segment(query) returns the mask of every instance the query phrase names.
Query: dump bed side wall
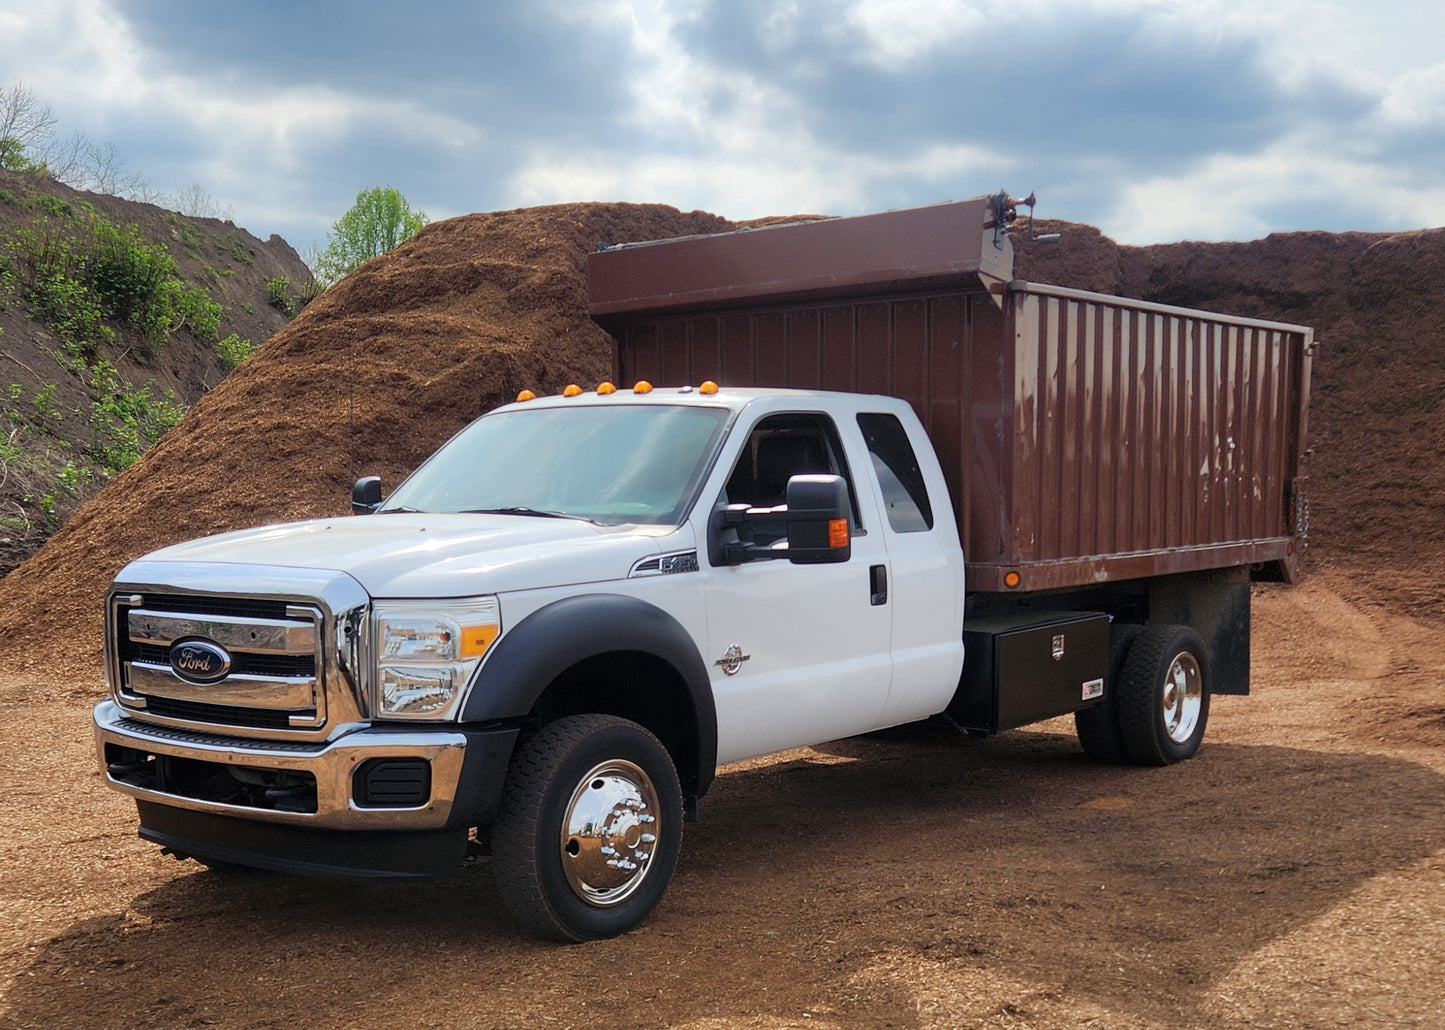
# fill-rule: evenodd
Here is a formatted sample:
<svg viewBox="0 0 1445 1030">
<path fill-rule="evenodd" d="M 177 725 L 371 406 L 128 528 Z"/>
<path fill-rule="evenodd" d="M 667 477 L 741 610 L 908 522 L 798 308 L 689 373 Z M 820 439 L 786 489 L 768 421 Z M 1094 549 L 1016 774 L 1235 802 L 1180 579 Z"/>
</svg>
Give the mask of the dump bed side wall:
<svg viewBox="0 0 1445 1030">
<path fill-rule="evenodd" d="M 1021 589 L 1041 589 L 1255 563 L 1294 563 L 1312 336 L 1308 329 L 1144 303 L 1045 286 L 1018 284 L 1009 294 L 1003 335 L 976 337 L 973 426 L 974 464 L 968 475 L 973 512 L 967 544 L 971 584 L 977 589 L 1005 589 L 1008 572 L 1019 574 Z M 1000 379 L 985 385 L 981 376 L 995 370 Z M 988 405 L 989 397 L 1007 397 L 1005 405 Z"/>
</svg>

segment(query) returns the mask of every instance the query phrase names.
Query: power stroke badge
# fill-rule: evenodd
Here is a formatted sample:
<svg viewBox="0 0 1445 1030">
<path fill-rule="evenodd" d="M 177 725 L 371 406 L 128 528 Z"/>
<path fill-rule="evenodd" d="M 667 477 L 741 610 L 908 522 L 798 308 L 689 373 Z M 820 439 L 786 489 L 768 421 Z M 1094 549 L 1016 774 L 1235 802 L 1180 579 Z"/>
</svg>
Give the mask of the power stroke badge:
<svg viewBox="0 0 1445 1030">
<path fill-rule="evenodd" d="M 734 676 L 740 670 L 742 663 L 748 661 L 751 656 L 744 653 L 740 645 L 731 643 L 725 651 L 722 657 L 714 663 L 728 676 Z"/>
</svg>

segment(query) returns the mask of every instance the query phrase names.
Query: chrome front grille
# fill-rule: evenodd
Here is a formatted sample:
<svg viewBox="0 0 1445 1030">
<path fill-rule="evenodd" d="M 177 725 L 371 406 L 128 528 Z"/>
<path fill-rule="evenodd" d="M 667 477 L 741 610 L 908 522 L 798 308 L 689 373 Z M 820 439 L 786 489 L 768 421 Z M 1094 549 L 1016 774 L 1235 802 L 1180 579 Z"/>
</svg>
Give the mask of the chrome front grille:
<svg viewBox="0 0 1445 1030">
<path fill-rule="evenodd" d="M 125 708 L 143 718 L 184 724 L 256 730 L 312 732 L 326 723 L 327 707 L 322 671 L 325 667 L 326 615 L 319 606 L 284 600 L 175 593 L 119 593 L 113 595 L 110 624 L 119 680 L 116 698 Z M 191 641 L 220 646 L 231 658 L 225 674 L 211 682 L 178 673 L 171 660 L 172 646 Z"/>
</svg>

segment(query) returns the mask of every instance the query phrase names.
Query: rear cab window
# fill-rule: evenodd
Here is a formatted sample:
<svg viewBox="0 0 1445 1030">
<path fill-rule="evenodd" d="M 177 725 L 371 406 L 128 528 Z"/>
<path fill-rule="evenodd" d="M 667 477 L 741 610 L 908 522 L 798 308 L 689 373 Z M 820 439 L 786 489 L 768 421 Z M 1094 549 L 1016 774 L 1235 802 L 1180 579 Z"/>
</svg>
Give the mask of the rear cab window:
<svg viewBox="0 0 1445 1030">
<path fill-rule="evenodd" d="M 934 518 L 923 476 L 916 455 L 900 420 L 895 415 L 884 413 L 860 413 L 856 418 L 868 448 L 881 489 L 886 516 L 891 530 L 900 533 L 926 532 L 933 528 Z"/>
</svg>

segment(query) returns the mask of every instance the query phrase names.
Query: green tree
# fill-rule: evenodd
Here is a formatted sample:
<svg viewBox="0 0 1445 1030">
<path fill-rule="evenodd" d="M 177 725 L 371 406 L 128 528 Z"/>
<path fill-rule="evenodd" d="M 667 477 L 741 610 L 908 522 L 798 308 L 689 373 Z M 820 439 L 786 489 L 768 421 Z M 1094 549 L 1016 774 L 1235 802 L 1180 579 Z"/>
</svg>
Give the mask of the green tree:
<svg viewBox="0 0 1445 1030">
<path fill-rule="evenodd" d="M 370 258 L 390 251 L 424 227 L 429 222 L 424 212 L 413 211 L 404 196 L 393 187 L 374 187 L 358 192 L 354 205 L 333 225 L 324 249 L 317 256 L 313 271 L 321 281 L 330 284 L 349 274 Z"/>
</svg>

